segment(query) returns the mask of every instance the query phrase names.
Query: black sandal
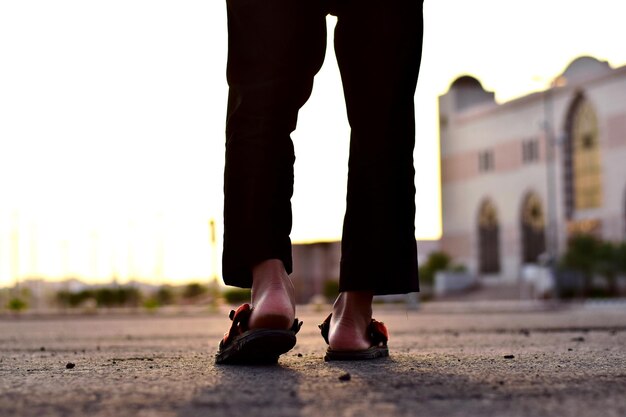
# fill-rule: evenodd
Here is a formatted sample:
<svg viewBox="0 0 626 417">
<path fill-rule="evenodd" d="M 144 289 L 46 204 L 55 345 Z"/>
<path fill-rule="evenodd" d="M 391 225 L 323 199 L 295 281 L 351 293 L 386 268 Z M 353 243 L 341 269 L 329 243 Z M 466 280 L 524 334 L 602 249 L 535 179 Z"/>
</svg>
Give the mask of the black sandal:
<svg viewBox="0 0 626 417">
<path fill-rule="evenodd" d="M 349 351 L 333 350 L 329 346 L 324 357 L 324 361 L 343 361 L 368 360 L 390 356 L 387 344 L 389 338 L 387 328 L 383 323 L 371 318 L 371 321 L 367 328 L 367 332 L 371 345 L 368 349 Z M 318 326 L 325 341 L 329 345 L 329 331 L 332 314 L 330 314 L 323 323 Z"/>
<path fill-rule="evenodd" d="M 269 364 L 276 363 L 280 355 L 292 349 L 296 343 L 296 336 L 303 323 L 296 318 L 290 330 L 284 330 L 264 328 L 260 329 L 248 329 L 248 323 L 252 310 L 249 304 L 244 304 L 236 310 L 231 310 L 229 317 L 232 321 L 232 325 L 220 343 L 215 359 L 215 364 Z"/>
</svg>

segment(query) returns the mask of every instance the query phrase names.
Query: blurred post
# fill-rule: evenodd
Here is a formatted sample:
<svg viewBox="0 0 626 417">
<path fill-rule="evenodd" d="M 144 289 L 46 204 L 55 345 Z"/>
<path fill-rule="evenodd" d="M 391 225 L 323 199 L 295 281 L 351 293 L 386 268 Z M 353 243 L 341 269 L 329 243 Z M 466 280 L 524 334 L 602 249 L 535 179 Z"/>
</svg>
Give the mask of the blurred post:
<svg viewBox="0 0 626 417">
<path fill-rule="evenodd" d="M 155 262 L 155 276 L 157 281 L 161 283 L 163 282 L 164 270 L 164 221 L 162 212 L 158 212 L 157 215 L 158 231 Z"/>
<path fill-rule="evenodd" d="M 98 233 L 96 229 L 93 229 L 90 234 L 91 244 L 91 253 L 90 266 L 92 278 L 98 277 Z"/>
<path fill-rule="evenodd" d="M 217 269 L 217 246 L 216 227 L 214 219 L 210 219 L 209 224 L 210 237 L 211 249 L 211 258 L 212 269 L 211 278 L 210 289 L 212 296 L 210 308 L 212 312 L 217 312 L 219 309 L 220 291 L 220 287 Z"/>
<path fill-rule="evenodd" d="M 69 267 L 69 242 L 67 239 L 63 239 L 60 243 L 61 255 L 61 265 L 62 277 L 66 280 L 70 278 Z"/>
<path fill-rule="evenodd" d="M 554 90 L 567 84 L 567 80 L 561 76 L 553 80 L 550 84 L 548 89 L 544 91 L 543 97 L 544 101 L 544 126 L 546 142 L 546 168 L 547 194 L 546 198 L 547 212 L 547 250 L 550 267 L 554 267 L 559 255 L 558 212 L 558 200 L 557 195 L 558 191 L 556 161 L 556 149 L 558 145 L 554 128 Z"/>
<path fill-rule="evenodd" d="M 212 276 L 211 276 L 213 283 L 218 283 L 217 262 L 217 244 L 216 231 L 215 220 L 211 219 L 209 222 L 210 234 L 211 251 L 212 259 Z"/>
<path fill-rule="evenodd" d="M 11 274 L 13 279 L 15 283 L 15 291 L 16 297 L 19 292 L 20 280 L 20 262 L 19 239 L 19 213 L 16 211 L 14 211 L 12 220 L 11 243 Z"/>
</svg>

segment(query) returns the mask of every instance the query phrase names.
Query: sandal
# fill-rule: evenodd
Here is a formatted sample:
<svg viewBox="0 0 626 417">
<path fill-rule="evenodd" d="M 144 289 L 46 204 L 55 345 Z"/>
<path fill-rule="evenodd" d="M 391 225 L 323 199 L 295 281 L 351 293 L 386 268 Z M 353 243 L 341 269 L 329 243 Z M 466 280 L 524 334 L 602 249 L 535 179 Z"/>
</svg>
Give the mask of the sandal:
<svg viewBox="0 0 626 417">
<path fill-rule="evenodd" d="M 232 321 L 232 325 L 221 341 L 215 359 L 215 364 L 265 364 L 276 363 L 280 355 L 292 349 L 296 343 L 296 336 L 303 323 L 296 318 L 290 330 L 270 329 L 272 328 L 248 329 L 248 322 L 253 308 L 248 304 L 243 304 L 236 310 L 231 310 L 229 317 Z"/>
<path fill-rule="evenodd" d="M 338 350 L 333 350 L 329 346 L 323 359 L 326 361 L 340 360 L 344 361 L 355 360 L 369 360 L 389 356 L 389 352 L 387 344 L 389 338 L 387 329 L 383 322 L 372 319 L 367 328 L 367 334 L 371 344 L 369 349 L 348 351 Z M 329 345 L 329 333 L 332 314 L 330 314 L 323 323 L 318 326 L 320 328 L 322 336 Z"/>
</svg>

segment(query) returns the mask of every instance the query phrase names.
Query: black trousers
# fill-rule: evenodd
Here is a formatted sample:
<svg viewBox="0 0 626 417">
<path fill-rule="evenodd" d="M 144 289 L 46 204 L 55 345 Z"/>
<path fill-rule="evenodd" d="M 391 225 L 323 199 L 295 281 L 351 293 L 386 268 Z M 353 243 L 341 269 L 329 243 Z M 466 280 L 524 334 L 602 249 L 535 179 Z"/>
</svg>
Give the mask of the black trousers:
<svg viewBox="0 0 626 417">
<path fill-rule="evenodd" d="M 335 50 L 341 74 L 351 132 L 347 200 L 343 230 L 340 275 L 340 291 L 368 290 L 380 294 L 396 294 L 418 291 L 417 256 L 414 224 L 415 216 L 415 196 L 413 154 L 415 137 L 414 98 L 421 57 L 423 27 L 422 0 L 253 0 L 227 0 L 229 40 L 227 75 L 229 90 L 226 138 L 223 275 L 226 284 L 250 288 L 252 281 L 251 267 L 265 259 L 282 259 L 288 273 L 292 272 L 290 231 L 292 226 L 291 199 L 293 191 L 294 150 L 290 135 L 295 130 L 298 112 L 310 96 L 314 77 L 322 66 L 326 47 L 326 14 L 331 13 L 339 17 L 335 32 Z"/>
</svg>

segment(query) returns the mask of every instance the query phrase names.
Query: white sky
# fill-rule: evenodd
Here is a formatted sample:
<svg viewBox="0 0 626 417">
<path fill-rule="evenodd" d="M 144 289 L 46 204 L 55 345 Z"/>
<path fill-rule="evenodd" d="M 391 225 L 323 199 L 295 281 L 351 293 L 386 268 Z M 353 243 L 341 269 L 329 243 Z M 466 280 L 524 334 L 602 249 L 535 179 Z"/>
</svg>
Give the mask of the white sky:
<svg viewBox="0 0 626 417">
<path fill-rule="evenodd" d="M 221 237 L 224 120 L 227 89 L 225 78 L 227 32 L 224 0 L 54 0 L 4 0 L 0 2 L 0 285 L 12 283 L 16 276 L 44 276 L 55 279 L 71 275 L 107 281 L 114 272 L 123 280 L 130 276 L 161 281 L 201 279 L 211 275 L 213 268 L 207 221 L 215 217 Z M 457 76 L 468 73 L 478 77 L 502 102 L 544 87 L 576 57 L 589 54 L 618 66 L 626 64 L 626 31 L 621 3 L 613 0 L 528 0 L 516 3 L 493 0 L 426 0 L 423 64 L 416 98 L 417 114 L 416 178 L 418 215 L 416 222 L 418 238 L 436 238 L 440 233 L 438 141 L 436 100 Z M 329 17 L 329 47 L 325 65 L 316 79 L 313 95 L 301 112 L 298 129 L 293 136 L 297 154 L 293 240 L 339 239 L 344 207 L 349 132 L 332 43 L 333 17 Z"/>
</svg>

